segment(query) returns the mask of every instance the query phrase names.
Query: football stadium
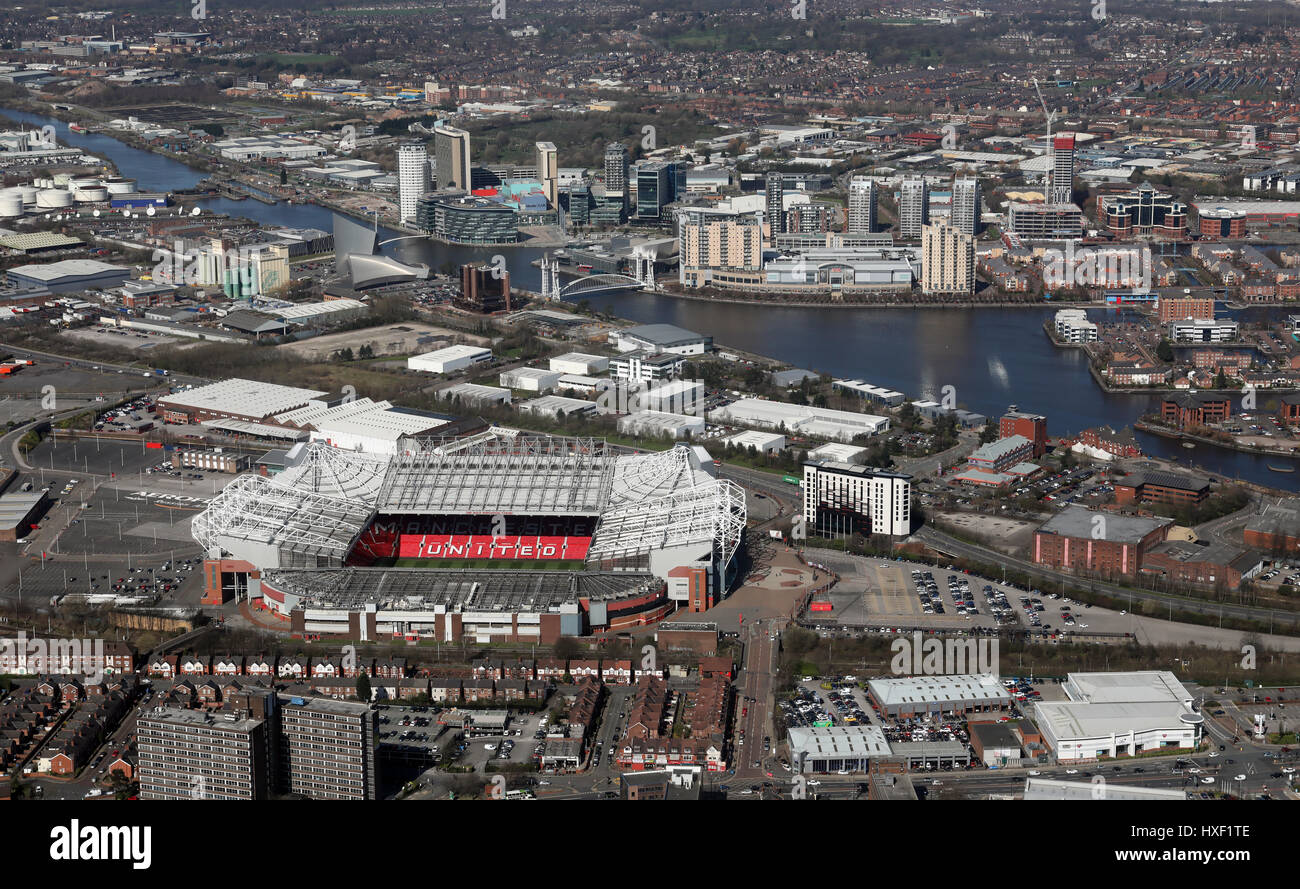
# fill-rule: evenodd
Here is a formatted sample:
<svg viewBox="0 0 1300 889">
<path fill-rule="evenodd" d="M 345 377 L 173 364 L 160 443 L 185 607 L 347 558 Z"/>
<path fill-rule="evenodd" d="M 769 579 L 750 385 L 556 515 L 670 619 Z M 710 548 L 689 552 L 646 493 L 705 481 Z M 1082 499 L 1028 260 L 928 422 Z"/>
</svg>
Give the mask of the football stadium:
<svg viewBox="0 0 1300 889">
<path fill-rule="evenodd" d="M 193 535 L 205 550 L 205 604 L 237 599 L 287 618 L 295 636 L 342 635 L 363 640 L 386 638 L 552 642 L 559 637 L 625 629 L 655 621 L 681 607 L 702 612 L 724 596 L 733 582 L 746 519 L 743 489 L 714 475 L 714 463 L 703 448 L 679 445 L 662 452 L 629 455 L 598 439 L 540 436 L 497 428 L 467 438 L 407 438 L 392 456 L 349 451 L 318 442 L 294 446 L 285 469 L 275 476 L 243 474 L 226 487 L 193 522 Z"/>
</svg>

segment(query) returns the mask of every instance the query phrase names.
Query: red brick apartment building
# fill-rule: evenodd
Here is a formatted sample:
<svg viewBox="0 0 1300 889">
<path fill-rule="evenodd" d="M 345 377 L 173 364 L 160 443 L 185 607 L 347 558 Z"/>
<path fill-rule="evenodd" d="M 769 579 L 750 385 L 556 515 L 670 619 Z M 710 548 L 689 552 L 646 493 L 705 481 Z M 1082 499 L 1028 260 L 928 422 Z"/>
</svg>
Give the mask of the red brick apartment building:
<svg viewBox="0 0 1300 889">
<path fill-rule="evenodd" d="M 1082 431 L 1077 440 L 1087 446 L 1116 456 L 1128 458 L 1142 456 L 1142 451 L 1131 428 L 1126 427 L 1118 431 L 1109 426 L 1100 426 Z"/>
<path fill-rule="evenodd" d="M 1158 300 L 1159 321 L 1163 324 L 1170 321 L 1192 319 L 1215 320 L 1215 300 L 1211 297 L 1206 298 L 1187 296 L 1168 297 L 1161 295 Z"/>
<path fill-rule="evenodd" d="M 1155 545 L 1165 540 L 1173 523 L 1171 519 L 1138 517 L 1091 510 L 1075 506 L 1067 508 L 1035 531 L 1033 549 L 1033 561 L 1037 564 L 1077 572 L 1085 572 L 1108 576 L 1134 577 L 1141 570 L 1143 557 Z"/>
<path fill-rule="evenodd" d="M 1288 395 L 1281 398 L 1279 409 L 1279 420 L 1285 425 L 1300 425 L 1300 395 Z"/>
<path fill-rule="evenodd" d="M 1160 471 L 1152 471 L 1129 476 L 1114 482 L 1116 504 L 1125 505 L 1136 503 L 1160 503 L 1178 506 L 1192 506 L 1203 502 L 1209 497 L 1210 487 L 1209 479 Z"/>
<path fill-rule="evenodd" d="M 1178 393 L 1163 397 L 1161 404 L 1161 418 L 1166 423 L 1180 429 L 1204 426 L 1229 419 L 1231 415 L 1231 398 L 1226 395 L 1195 393 Z"/>
<path fill-rule="evenodd" d="M 1039 458 L 1045 453 L 1047 444 L 1047 420 L 1045 416 L 1020 411 L 1013 404 L 999 420 L 999 439 L 1007 438 L 1014 435 L 1021 435 L 1032 443 L 1032 458 Z"/>
<path fill-rule="evenodd" d="M 1230 589 L 1238 588 L 1243 578 L 1250 577 L 1262 570 L 1262 558 L 1258 552 L 1227 544 L 1213 543 L 1206 545 L 1185 541 L 1170 540 L 1153 547 L 1144 560 L 1143 574 L 1162 574 L 1180 582 L 1205 586 L 1222 585 Z"/>
</svg>

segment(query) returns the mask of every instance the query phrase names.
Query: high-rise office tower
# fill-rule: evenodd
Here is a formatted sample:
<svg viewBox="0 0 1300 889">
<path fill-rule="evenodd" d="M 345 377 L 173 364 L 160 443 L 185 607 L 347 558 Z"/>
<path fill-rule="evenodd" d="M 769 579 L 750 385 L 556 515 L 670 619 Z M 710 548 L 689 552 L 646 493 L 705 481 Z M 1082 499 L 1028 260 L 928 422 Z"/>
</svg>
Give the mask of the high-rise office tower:
<svg viewBox="0 0 1300 889">
<path fill-rule="evenodd" d="M 906 177 L 901 184 L 899 206 L 899 236 L 905 239 L 915 239 L 921 237 L 922 228 L 929 222 L 929 192 L 925 177 Z"/>
<path fill-rule="evenodd" d="M 1072 203 L 1073 190 L 1075 137 L 1073 133 L 1057 134 L 1053 139 L 1051 156 L 1049 193 L 1045 196 L 1048 203 L 1057 204 Z"/>
<path fill-rule="evenodd" d="M 605 150 L 604 158 L 605 190 L 607 199 L 612 200 L 617 195 L 621 195 L 625 210 L 628 201 L 629 156 L 626 146 L 621 143 L 610 143 Z"/>
<path fill-rule="evenodd" d="M 536 150 L 537 176 L 542 185 L 545 196 L 549 207 L 553 209 L 558 206 L 558 153 L 554 144 L 550 142 L 537 142 L 535 146 Z"/>
<path fill-rule="evenodd" d="M 951 217 L 953 226 L 960 232 L 970 235 L 977 235 L 979 231 L 982 193 L 978 177 L 956 177 L 953 184 Z"/>
<path fill-rule="evenodd" d="M 438 187 L 440 190 L 455 189 L 468 192 L 471 186 L 470 137 L 467 131 L 442 123 L 435 125 L 434 134 Z"/>
<path fill-rule="evenodd" d="M 953 294 L 969 294 L 974 292 L 975 280 L 975 257 L 974 236 L 960 232 L 945 221 L 924 226 L 922 236 L 922 289 L 924 293 Z"/>
<path fill-rule="evenodd" d="M 658 220 L 662 218 L 664 207 L 676 199 L 677 168 L 675 164 L 661 161 L 654 161 L 638 165 L 636 174 L 637 188 L 636 218 L 646 220 Z"/>
<path fill-rule="evenodd" d="M 774 242 L 776 235 L 786 233 L 786 222 L 784 208 L 784 196 L 783 175 L 778 172 L 768 172 L 765 179 L 765 192 L 766 214 L 769 230 L 769 236 Z"/>
<path fill-rule="evenodd" d="M 322 698 L 281 697 L 280 702 L 280 775 L 283 789 L 313 799 L 378 799 L 376 772 L 377 715 L 367 704 Z"/>
<path fill-rule="evenodd" d="M 853 234 L 868 234 L 875 231 L 877 223 L 877 212 L 878 196 L 877 185 L 874 180 L 863 177 L 853 177 L 849 184 L 847 223 L 847 232 Z"/>
<path fill-rule="evenodd" d="M 427 147 L 422 143 L 413 141 L 404 143 L 397 149 L 400 218 L 402 222 L 407 223 L 414 221 L 418 199 L 429 190 L 430 182 Z"/>
</svg>

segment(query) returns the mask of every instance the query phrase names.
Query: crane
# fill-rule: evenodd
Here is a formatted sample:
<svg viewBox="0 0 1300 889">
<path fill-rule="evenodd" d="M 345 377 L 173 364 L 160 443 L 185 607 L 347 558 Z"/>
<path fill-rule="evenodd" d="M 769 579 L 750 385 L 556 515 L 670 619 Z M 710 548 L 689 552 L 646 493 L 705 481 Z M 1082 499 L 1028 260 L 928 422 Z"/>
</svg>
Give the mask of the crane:
<svg viewBox="0 0 1300 889">
<path fill-rule="evenodd" d="M 1053 156 L 1052 135 L 1052 126 L 1057 115 L 1056 111 L 1048 109 L 1039 85 L 1038 79 L 1034 77 L 1033 82 L 1036 92 L 1044 111 L 1047 129 L 1046 138 L 1050 160 Z M 1053 185 L 1053 169 L 1050 162 L 1045 175 L 1045 188 L 1050 192 Z M 1050 201 L 1050 194 L 1045 196 Z"/>
</svg>

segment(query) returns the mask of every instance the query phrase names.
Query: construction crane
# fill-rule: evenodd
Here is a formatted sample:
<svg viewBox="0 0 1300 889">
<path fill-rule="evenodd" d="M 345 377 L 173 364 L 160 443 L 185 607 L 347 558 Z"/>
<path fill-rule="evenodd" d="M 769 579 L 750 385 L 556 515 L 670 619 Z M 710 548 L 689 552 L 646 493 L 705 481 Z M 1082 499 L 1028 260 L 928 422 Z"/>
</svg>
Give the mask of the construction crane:
<svg viewBox="0 0 1300 889">
<path fill-rule="evenodd" d="M 1046 138 L 1048 150 L 1049 164 L 1045 173 L 1044 186 L 1049 192 L 1053 186 L 1053 166 L 1050 160 L 1054 157 L 1052 139 L 1052 127 L 1057 115 L 1056 111 L 1048 109 L 1039 85 L 1038 79 L 1034 78 L 1033 83 L 1044 112 L 1046 120 Z M 1050 201 L 1050 194 L 1044 197 Z"/>
</svg>

